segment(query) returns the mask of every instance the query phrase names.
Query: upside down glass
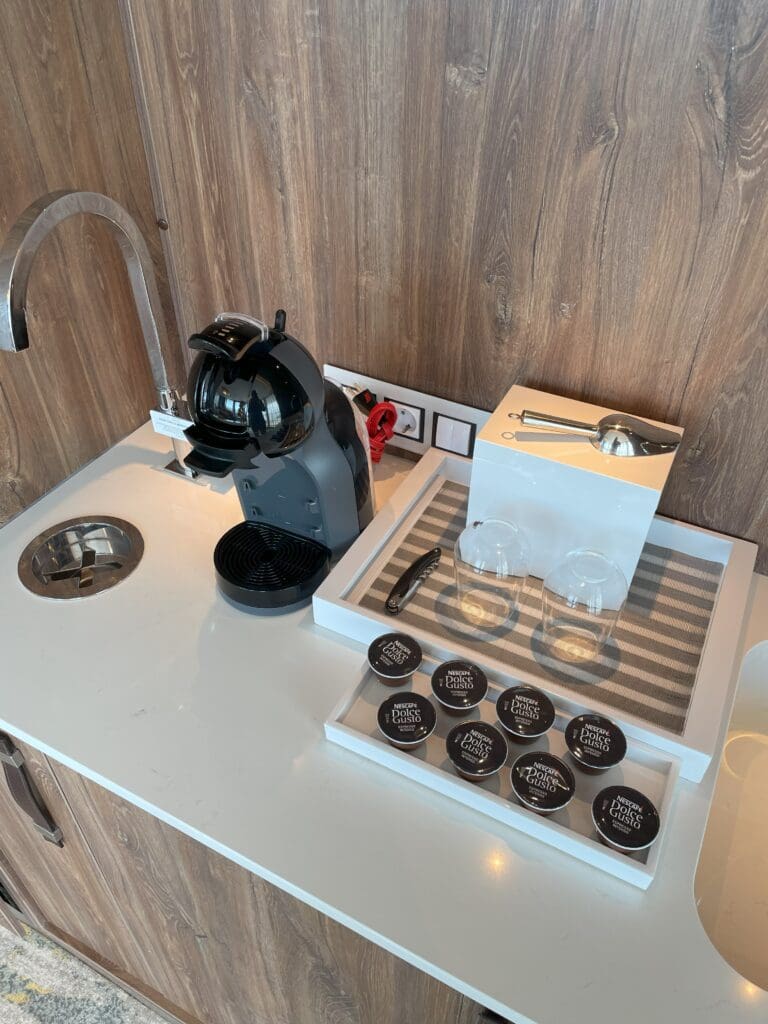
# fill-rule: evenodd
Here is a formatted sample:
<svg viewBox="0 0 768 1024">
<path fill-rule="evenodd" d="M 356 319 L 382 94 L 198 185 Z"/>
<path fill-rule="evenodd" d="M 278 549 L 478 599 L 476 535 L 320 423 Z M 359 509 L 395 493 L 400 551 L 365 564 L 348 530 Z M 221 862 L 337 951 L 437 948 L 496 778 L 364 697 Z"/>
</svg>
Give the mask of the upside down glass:
<svg viewBox="0 0 768 1024">
<path fill-rule="evenodd" d="M 454 547 L 454 566 L 459 608 L 463 617 L 474 626 L 490 629 L 504 625 L 510 620 L 515 610 L 529 571 L 530 549 L 527 540 L 521 530 L 511 523 L 496 519 L 489 519 L 468 525 L 460 535 Z"/>
<path fill-rule="evenodd" d="M 599 552 L 586 549 L 576 549 L 545 576 L 542 588 L 542 630 L 545 642 L 557 659 L 571 663 L 594 661 L 609 638 L 622 610 L 628 591 L 627 581 L 618 566 Z"/>
</svg>

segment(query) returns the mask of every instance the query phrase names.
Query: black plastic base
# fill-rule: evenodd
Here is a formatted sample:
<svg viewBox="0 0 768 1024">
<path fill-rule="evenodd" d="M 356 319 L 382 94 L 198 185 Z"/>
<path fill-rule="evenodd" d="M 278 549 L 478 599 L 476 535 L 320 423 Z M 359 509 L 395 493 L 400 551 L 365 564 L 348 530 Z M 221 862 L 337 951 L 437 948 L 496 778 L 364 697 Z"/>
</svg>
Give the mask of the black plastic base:
<svg viewBox="0 0 768 1024">
<path fill-rule="evenodd" d="M 214 562 L 219 588 L 230 601 L 254 611 L 283 610 L 306 603 L 330 570 L 331 552 L 325 546 L 291 533 L 283 529 L 247 520 L 234 527 L 221 537 L 214 550 Z"/>
</svg>

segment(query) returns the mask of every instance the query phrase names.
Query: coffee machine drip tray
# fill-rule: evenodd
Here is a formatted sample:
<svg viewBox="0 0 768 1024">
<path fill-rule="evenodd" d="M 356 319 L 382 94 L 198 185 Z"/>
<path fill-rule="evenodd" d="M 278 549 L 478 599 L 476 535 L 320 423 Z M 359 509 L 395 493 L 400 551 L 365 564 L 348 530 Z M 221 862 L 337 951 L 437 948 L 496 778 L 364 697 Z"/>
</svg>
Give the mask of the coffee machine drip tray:
<svg viewBox="0 0 768 1024">
<path fill-rule="evenodd" d="M 245 521 L 235 526 L 222 536 L 214 550 L 214 564 L 220 589 L 228 599 L 251 610 L 281 610 L 306 604 L 321 581 L 329 573 L 331 553 L 327 547 L 280 528 L 253 521 Z"/>
</svg>

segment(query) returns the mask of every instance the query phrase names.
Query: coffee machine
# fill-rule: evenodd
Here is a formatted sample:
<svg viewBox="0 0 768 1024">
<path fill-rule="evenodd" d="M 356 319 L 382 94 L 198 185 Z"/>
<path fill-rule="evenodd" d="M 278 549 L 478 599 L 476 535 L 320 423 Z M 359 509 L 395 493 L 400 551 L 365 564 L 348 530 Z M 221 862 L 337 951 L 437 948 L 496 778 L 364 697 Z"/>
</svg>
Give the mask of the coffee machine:
<svg viewBox="0 0 768 1024">
<path fill-rule="evenodd" d="M 324 379 L 312 355 L 286 331 L 286 312 L 278 309 L 273 327 L 243 314 L 222 313 L 204 330 L 191 336 L 188 343 L 196 355 L 189 374 L 188 401 L 193 425 L 184 432 L 193 450 L 184 460 L 190 469 L 216 478 L 232 473 L 245 519 L 220 538 L 213 555 L 219 588 L 230 601 L 252 611 L 285 610 L 306 603 L 331 567 L 373 517 L 373 497 L 369 455 L 351 403 L 340 388 Z"/>
</svg>

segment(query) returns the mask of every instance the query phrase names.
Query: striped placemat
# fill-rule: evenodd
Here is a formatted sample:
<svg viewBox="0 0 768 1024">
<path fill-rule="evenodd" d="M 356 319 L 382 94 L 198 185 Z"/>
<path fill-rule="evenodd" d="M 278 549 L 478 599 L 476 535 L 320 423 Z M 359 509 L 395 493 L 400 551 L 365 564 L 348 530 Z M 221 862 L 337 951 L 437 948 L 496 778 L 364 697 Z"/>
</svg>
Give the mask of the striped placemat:
<svg viewBox="0 0 768 1024">
<path fill-rule="evenodd" d="M 462 617 L 456 601 L 452 556 L 453 546 L 466 521 L 468 489 L 462 485 L 447 481 L 427 506 L 383 570 L 359 601 L 362 606 L 380 611 L 393 584 L 418 555 L 437 545 L 445 550 L 439 569 L 421 585 L 415 596 L 397 618 L 397 628 L 420 627 L 448 645 L 452 639 L 481 653 L 492 642 L 495 656 L 513 671 L 522 669 L 565 686 L 587 701 L 594 699 L 676 734 L 682 734 L 723 566 L 717 562 L 701 559 L 649 543 L 644 548 L 621 618 L 598 661 L 579 667 L 554 659 L 540 639 L 541 583 L 533 578 L 526 587 L 515 623 L 491 633 L 474 628 Z"/>
</svg>

